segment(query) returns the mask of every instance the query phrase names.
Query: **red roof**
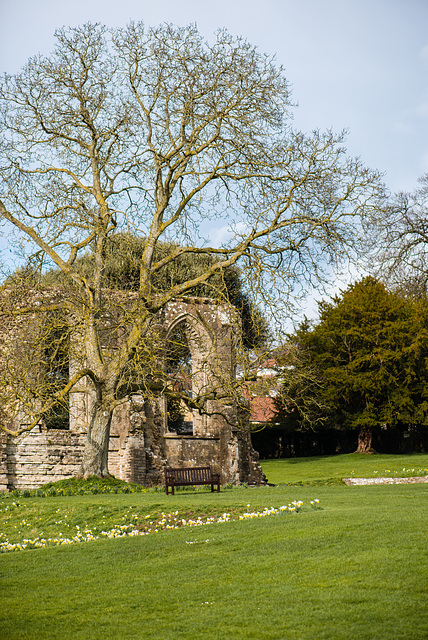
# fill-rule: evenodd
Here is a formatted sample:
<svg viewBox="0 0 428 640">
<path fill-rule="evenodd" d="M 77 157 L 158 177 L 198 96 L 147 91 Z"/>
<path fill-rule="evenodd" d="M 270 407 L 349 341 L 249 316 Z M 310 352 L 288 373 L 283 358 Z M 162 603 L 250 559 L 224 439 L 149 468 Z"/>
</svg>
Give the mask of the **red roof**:
<svg viewBox="0 0 428 640">
<path fill-rule="evenodd" d="M 264 397 L 257 396 L 259 397 L 252 397 L 250 400 L 250 422 L 265 423 L 274 422 L 276 418 L 277 413 L 275 405 L 274 399 L 268 396 L 262 396 Z"/>
</svg>

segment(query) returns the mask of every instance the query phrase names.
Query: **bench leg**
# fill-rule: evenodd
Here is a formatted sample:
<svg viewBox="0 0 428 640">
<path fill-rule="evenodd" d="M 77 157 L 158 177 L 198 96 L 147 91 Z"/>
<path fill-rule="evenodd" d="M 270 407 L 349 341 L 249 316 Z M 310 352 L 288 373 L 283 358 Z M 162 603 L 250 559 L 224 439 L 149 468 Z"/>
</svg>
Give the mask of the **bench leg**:
<svg viewBox="0 0 428 640">
<path fill-rule="evenodd" d="M 166 484 L 165 487 L 166 491 L 166 495 L 169 495 L 169 490 L 171 487 L 171 492 L 173 496 L 174 494 L 174 485 Z"/>
</svg>

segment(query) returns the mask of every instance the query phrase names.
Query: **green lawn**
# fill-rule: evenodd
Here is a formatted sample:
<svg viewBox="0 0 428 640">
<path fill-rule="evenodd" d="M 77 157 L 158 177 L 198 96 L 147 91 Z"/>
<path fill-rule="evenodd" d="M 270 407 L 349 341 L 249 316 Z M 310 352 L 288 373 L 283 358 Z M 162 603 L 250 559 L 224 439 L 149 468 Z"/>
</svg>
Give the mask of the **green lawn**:
<svg viewBox="0 0 428 640">
<path fill-rule="evenodd" d="M 428 475 L 428 454 L 397 455 L 377 454 L 370 455 L 352 454 L 343 455 L 265 460 L 260 461 L 269 482 L 296 484 L 301 483 L 338 481 L 346 477 L 363 477 L 367 478 L 395 476 L 400 477 Z"/>
<path fill-rule="evenodd" d="M 161 493 L 98 495 L 40 498 L 3 498 L 0 502 L 0 522 L 7 538 L 15 541 L 44 533 L 46 537 L 62 537 L 86 528 L 96 535 L 101 531 L 129 531 L 128 524 L 161 529 L 174 519 L 194 520 L 216 516 L 229 521 L 202 526 L 187 526 L 139 536 L 100 540 L 65 546 L 16 551 L 0 554 L 2 600 L 0 631 L 1 640 L 95 640 L 250 639 L 265 640 L 425 640 L 428 636 L 427 593 L 428 562 L 426 541 L 428 484 L 353 487 L 341 486 L 287 486 L 290 466 L 286 460 L 275 462 L 278 475 L 282 463 L 284 471 L 276 487 L 228 489 L 218 494 L 190 490 L 168 497 Z M 304 501 L 300 511 L 238 520 L 239 514 L 259 512 L 265 507 L 279 507 L 299 500 Z M 305 479 L 309 459 L 305 459 L 301 480 Z M 312 460 L 315 469 L 322 459 Z M 310 505 L 317 498 L 319 509 Z M 330 468 L 323 477 L 332 477 Z"/>
</svg>

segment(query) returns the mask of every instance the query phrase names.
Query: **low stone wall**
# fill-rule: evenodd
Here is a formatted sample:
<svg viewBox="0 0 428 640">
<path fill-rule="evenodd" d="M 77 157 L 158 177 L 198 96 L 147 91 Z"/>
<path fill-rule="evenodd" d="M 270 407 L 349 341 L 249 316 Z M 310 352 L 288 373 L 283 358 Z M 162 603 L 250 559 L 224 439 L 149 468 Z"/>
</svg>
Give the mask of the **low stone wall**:
<svg viewBox="0 0 428 640">
<path fill-rule="evenodd" d="M 366 478 L 342 478 L 346 485 L 351 486 L 371 485 L 388 484 L 403 484 L 424 483 L 428 483 L 428 476 L 415 477 L 388 477 Z"/>
<path fill-rule="evenodd" d="M 10 491 L 16 489 L 34 489 L 44 484 L 77 475 L 80 469 L 86 434 L 67 430 L 48 430 L 37 427 L 31 431 L 15 438 L 0 432 L 0 491 Z M 140 432 L 129 433 L 124 429 L 119 428 L 120 421 L 115 421 L 109 441 L 109 472 L 116 477 L 125 481 L 146 484 L 148 468 L 147 460 L 152 456 L 151 450 L 147 451 L 144 434 Z"/>
<path fill-rule="evenodd" d="M 7 436 L 4 432 L 0 432 L 0 491 L 8 491 L 8 483 L 7 460 L 6 446 L 7 442 Z"/>
<path fill-rule="evenodd" d="M 135 403 L 130 403 L 114 414 L 109 442 L 109 473 L 120 479 L 149 486 L 163 482 L 163 467 L 167 464 L 174 467 L 210 465 L 221 474 L 222 483 L 248 482 L 258 484 L 263 483 L 263 475 L 258 460 L 258 455 L 252 448 L 248 435 L 240 432 L 230 434 L 230 438 L 222 443 L 222 437 L 210 436 L 182 436 L 175 434 L 160 435 L 160 415 L 151 416 L 152 427 L 147 433 L 143 427 L 143 410 Z M 47 430 L 37 426 L 32 431 L 15 438 L 0 432 L 0 491 L 31 489 L 37 488 L 44 484 L 78 475 L 87 434 L 65 430 Z"/>
<path fill-rule="evenodd" d="M 23 489 L 33 489 L 50 482 L 76 475 L 80 467 L 85 437 L 84 435 L 65 430 L 41 430 L 39 426 L 32 431 L 15 438 L 2 436 L 0 466 L 0 489 L 4 490 Z"/>
</svg>

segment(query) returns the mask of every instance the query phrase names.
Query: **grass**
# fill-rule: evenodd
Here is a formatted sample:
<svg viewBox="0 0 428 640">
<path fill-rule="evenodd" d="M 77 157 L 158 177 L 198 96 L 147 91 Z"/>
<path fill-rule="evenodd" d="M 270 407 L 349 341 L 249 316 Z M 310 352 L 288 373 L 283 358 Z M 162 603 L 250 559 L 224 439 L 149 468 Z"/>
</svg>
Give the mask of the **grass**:
<svg viewBox="0 0 428 640">
<path fill-rule="evenodd" d="M 308 484 L 341 484 L 344 477 L 362 477 L 366 478 L 385 477 L 403 477 L 428 475 L 428 454 L 395 455 L 379 454 L 366 455 L 356 454 L 346 454 L 346 455 L 312 457 L 265 460 L 261 461 L 263 469 L 269 481 L 276 484 L 285 482 L 291 485 Z"/>
<path fill-rule="evenodd" d="M 36 489 L 28 490 L 14 490 L 9 494 L 13 497 L 48 497 L 78 495 L 106 493 L 146 493 L 148 489 L 138 484 L 125 482 L 112 476 L 108 478 L 100 478 L 96 476 L 91 476 L 86 479 L 67 478 L 56 482 L 49 482 Z M 162 490 L 157 487 L 156 489 Z"/>
<path fill-rule="evenodd" d="M 4 497 L 0 502 L 0 521 L 7 536 L 22 540 L 26 535 L 65 536 L 79 528 L 111 530 L 131 523 L 142 531 L 152 521 L 159 530 L 174 512 L 189 525 L 189 520 L 214 518 L 222 520 L 207 526 L 185 526 L 156 533 L 112 539 L 106 537 L 92 542 L 0 554 L 3 605 L 0 622 L 2 640 L 40 639 L 141 640 L 200 639 L 315 640 L 424 640 L 428 637 L 427 596 L 427 484 L 354 487 L 338 486 L 287 486 L 290 466 L 286 460 L 274 461 L 279 480 L 277 487 L 237 488 L 216 493 L 187 490 L 168 497 L 159 492 L 18 498 Z M 239 515 L 288 504 L 295 500 L 304 501 L 299 513 L 286 511 L 270 516 L 238 520 Z M 304 460 L 300 480 L 295 463 L 295 482 L 305 482 L 311 459 Z M 326 459 L 324 477 L 331 478 L 332 459 Z M 312 459 L 315 471 L 322 463 L 322 459 Z M 319 508 L 312 508 L 310 501 L 319 498 Z"/>
</svg>

